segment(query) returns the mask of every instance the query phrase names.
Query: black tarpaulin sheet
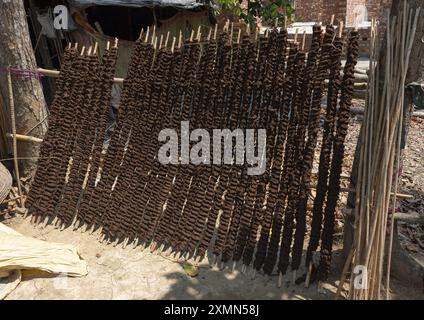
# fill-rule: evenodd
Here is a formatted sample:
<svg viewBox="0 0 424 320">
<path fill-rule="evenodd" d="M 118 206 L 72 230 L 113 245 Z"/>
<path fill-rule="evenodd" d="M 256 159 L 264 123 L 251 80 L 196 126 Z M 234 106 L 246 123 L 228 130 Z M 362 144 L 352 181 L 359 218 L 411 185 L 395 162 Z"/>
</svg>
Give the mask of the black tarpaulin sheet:
<svg viewBox="0 0 424 320">
<path fill-rule="evenodd" d="M 140 7 L 149 7 L 160 6 L 164 7 L 166 6 L 177 7 L 186 9 L 190 9 L 200 7 L 205 5 L 207 1 L 197 0 L 69 0 L 70 4 L 77 9 L 84 8 L 95 5 L 114 6 Z"/>
</svg>

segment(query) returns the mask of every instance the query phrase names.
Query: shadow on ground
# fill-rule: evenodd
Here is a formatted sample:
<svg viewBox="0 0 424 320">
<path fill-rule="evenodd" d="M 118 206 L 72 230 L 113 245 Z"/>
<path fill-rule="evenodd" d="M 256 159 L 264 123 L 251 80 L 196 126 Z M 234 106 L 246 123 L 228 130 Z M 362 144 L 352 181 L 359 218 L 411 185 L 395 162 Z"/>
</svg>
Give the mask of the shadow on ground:
<svg viewBox="0 0 424 320">
<path fill-rule="evenodd" d="M 50 299 L 137 299 L 141 300 L 178 299 L 217 299 L 221 300 L 250 299 L 254 300 L 271 299 L 299 299 L 303 300 L 334 299 L 334 295 L 340 274 L 341 249 L 337 247 L 334 253 L 333 268 L 329 281 L 324 284 L 322 292 L 318 292 L 317 283 L 311 284 L 310 288 L 305 288 L 304 284 L 291 285 L 292 273 L 289 271 L 281 288 L 277 288 L 278 276 L 269 277 L 257 272 L 255 279 L 251 279 L 251 270 L 247 269 L 246 275 L 241 272 L 241 265 L 237 265 L 234 272 L 228 267 L 223 270 L 216 268 L 210 268 L 207 258 L 200 264 L 198 276 L 192 277 L 186 274 L 183 264 L 175 261 L 172 257 L 151 253 L 149 249 L 143 251 L 138 247 L 134 249 L 102 244 L 97 241 L 97 236 L 68 229 L 61 231 L 51 226 L 45 228 L 35 227 L 28 220 L 18 216 L 6 222 L 9 226 L 24 235 L 47 241 L 71 244 L 77 247 L 82 257 L 88 262 L 89 272 L 87 276 L 79 278 L 53 278 L 49 276 L 35 276 L 30 274 L 24 275 L 23 280 L 19 285 L 7 298 L 12 300 L 25 299 L 45 300 Z M 393 298 L 408 298 L 410 289 L 406 287 L 402 292 L 402 296 L 397 295 Z M 298 270 L 298 277 L 302 276 L 306 270 Z"/>
<path fill-rule="evenodd" d="M 292 284 L 293 272 L 288 272 L 283 278 L 282 286 L 278 288 L 278 275 L 276 274 L 269 276 L 260 272 L 256 272 L 253 279 L 253 268 L 249 268 L 242 274 L 242 267 L 240 262 L 233 271 L 232 263 L 227 264 L 224 269 L 220 269 L 215 265 L 212 269 L 208 262 L 210 262 L 210 256 L 208 261 L 204 261 L 199 267 L 199 274 L 195 277 L 191 277 L 185 273 L 182 264 L 180 265 L 181 271 L 166 274 L 165 277 L 172 283 L 167 293 L 160 298 L 166 299 L 222 299 L 226 300 L 261 299 L 309 300 L 310 299 L 334 299 L 335 293 L 338 282 L 334 280 L 339 276 L 339 267 L 332 271 L 333 276 L 318 293 L 317 281 L 306 288 L 304 282 L 300 280 L 306 271 L 301 268 L 297 273 L 297 278 L 299 284 Z M 336 260 L 336 264 L 339 264 L 341 253 L 340 249 L 335 254 Z"/>
</svg>

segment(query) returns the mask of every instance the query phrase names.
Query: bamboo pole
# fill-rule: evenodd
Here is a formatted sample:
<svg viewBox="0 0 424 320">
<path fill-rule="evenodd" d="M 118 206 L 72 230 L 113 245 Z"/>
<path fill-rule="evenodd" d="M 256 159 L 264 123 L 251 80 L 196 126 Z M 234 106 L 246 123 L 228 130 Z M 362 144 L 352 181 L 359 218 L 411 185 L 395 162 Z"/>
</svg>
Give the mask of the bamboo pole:
<svg viewBox="0 0 424 320">
<path fill-rule="evenodd" d="M 414 38 L 419 10 L 413 14 L 405 2 L 399 16 L 388 19 L 387 36 L 387 43 L 383 60 L 379 59 L 380 45 L 378 37 L 378 23 L 373 20 L 371 31 L 372 35 L 370 64 L 369 89 L 366 99 L 367 103 L 364 115 L 358 171 L 358 181 L 356 185 L 355 218 L 355 225 L 354 238 L 351 249 L 353 253 L 352 263 L 348 262 L 348 269 L 344 268 L 338 291 L 339 295 L 349 269 L 359 265 L 365 266 L 368 275 L 365 288 L 354 286 L 354 280 L 350 278 L 350 284 L 348 298 L 353 299 L 380 299 L 382 294 L 384 271 L 383 265 L 386 257 L 386 241 L 390 207 L 394 210 L 397 199 L 401 198 L 398 194 L 398 178 L 397 173 L 400 156 L 400 130 L 403 124 L 403 111 L 404 85 L 407 73 L 412 43 Z M 386 275 L 386 298 L 389 298 L 389 271 Z M 389 246 L 387 270 L 390 270 L 390 246 Z M 393 213 L 391 228 L 398 216 Z M 393 230 L 391 234 L 389 245 L 392 240 Z"/>
<path fill-rule="evenodd" d="M 398 182 L 399 176 L 398 171 L 396 171 L 395 184 L 395 196 L 393 197 L 392 212 L 393 212 L 390 223 L 390 232 L 388 254 L 387 264 L 386 279 L 386 299 L 389 300 L 390 298 L 390 280 L 391 264 L 393 244 L 395 212 L 396 201 L 397 197 Z M 411 12 L 408 19 L 406 18 L 406 3 L 405 1 L 404 10 L 404 32 L 403 37 L 405 37 L 406 28 L 405 27 L 406 21 L 408 20 L 408 27 L 412 22 L 412 32 L 409 33 L 407 41 L 408 46 L 406 49 L 406 58 L 405 56 L 406 67 L 402 61 L 401 65 L 404 76 L 403 81 L 405 81 L 408 66 L 410 52 L 411 52 L 418 19 L 420 12 L 421 8 L 417 8 L 413 22 L 411 18 Z M 398 123 L 397 131 L 397 143 L 396 164 L 397 168 L 400 168 L 400 150 L 402 134 L 402 128 L 403 122 Z M 402 86 L 400 90 L 401 91 L 400 98 L 401 103 L 400 112 L 400 119 L 403 119 L 404 98 L 404 86 Z M 404 50 L 403 45 L 402 48 Z"/>
<path fill-rule="evenodd" d="M 12 79 L 11 76 L 10 66 L 9 66 L 7 74 L 8 86 L 10 110 L 11 116 L 11 123 L 13 135 L 14 135 L 13 140 L 13 154 L 14 160 L 15 176 L 17 181 L 19 200 L 20 205 L 23 209 L 24 206 L 22 194 L 22 191 L 20 179 L 19 168 L 17 156 L 17 149 L 16 128 L 15 107 L 13 93 Z"/>
<path fill-rule="evenodd" d="M 45 76 L 50 77 L 59 77 L 60 73 L 60 71 L 56 70 L 51 70 L 40 68 L 38 68 L 37 71 L 38 72 Z M 115 77 L 113 81 L 116 84 L 123 84 L 124 80 L 124 78 L 119 78 Z"/>
<path fill-rule="evenodd" d="M 9 199 L 7 199 L 0 203 L 3 204 L 8 204 L 8 203 L 16 201 L 22 199 L 19 195 L 18 197 L 14 197 Z"/>
<path fill-rule="evenodd" d="M 401 212 L 397 212 L 392 215 L 393 220 L 398 221 L 399 221 L 411 224 L 417 224 L 424 225 L 424 216 L 423 216 L 416 212 L 407 212 L 409 213 Z M 354 214 L 354 210 L 346 208 L 341 210 L 344 216 L 349 216 Z M 399 194 L 397 194 L 397 199 L 399 199 Z"/>
<path fill-rule="evenodd" d="M 37 72 L 47 77 L 51 77 L 55 78 L 59 77 L 60 73 L 60 71 L 56 70 L 52 70 L 41 68 L 37 68 Z M 368 78 L 369 77 L 362 74 L 355 74 L 355 82 L 361 84 L 361 85 L 365 82 L 366 82 Z M 124 80 L 124 78 L 114 77 L 113 82 L 116 84 L 123 84 Z M 148 37 L 148 32 L 147 35 Z"/>
<path fill-rule="evenodd" d="M 42 143 L 43 141 L 43 139 L 31 136 L 24 135 L 18 134 L 9 134 L 11 133 L 7 134 L 7 137 L 12 139 L 16 138 L 17 141 L 27 142 L 38 143 Z"/>
</svg>

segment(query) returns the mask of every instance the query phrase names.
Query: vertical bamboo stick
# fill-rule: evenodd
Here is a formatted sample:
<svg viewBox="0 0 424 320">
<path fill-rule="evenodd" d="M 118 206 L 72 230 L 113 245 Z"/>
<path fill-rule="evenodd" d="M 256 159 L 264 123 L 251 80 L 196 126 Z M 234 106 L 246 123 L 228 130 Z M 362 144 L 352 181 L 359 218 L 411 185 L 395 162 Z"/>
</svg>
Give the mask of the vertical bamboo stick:
<svg viewBox="0 0 424 320">
<path fill-rule="evenodd" d="M 14 161 L 15 175 L 17 182 L 18 189 L 19 201 L 21 208 L 25 207 L 22 195 L 22 190 L 21 186 L 19 169 L 17 151 L 16 125 L 15 110 L 12 80 L 11 76 L 10 65 L 9 66 L 7 76 L 8 83 L 9 101 L 10 110 L 11 118 L 11 122 L 13 137 L 13 153 Z"/>
</svg>

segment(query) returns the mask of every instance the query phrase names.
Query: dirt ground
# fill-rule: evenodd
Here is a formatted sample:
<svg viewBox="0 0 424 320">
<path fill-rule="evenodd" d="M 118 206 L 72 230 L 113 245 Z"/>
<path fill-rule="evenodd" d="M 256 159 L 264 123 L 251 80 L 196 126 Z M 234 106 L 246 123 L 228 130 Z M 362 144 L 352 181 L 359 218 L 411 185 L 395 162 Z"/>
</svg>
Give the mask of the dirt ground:
<svg viewBox="0 0 424 320">
<path fill-rule="evenodd" d="M 49 225 L 44 229 L 32 225 L 28 218 L 16 217 L 8 221 L 8 225 L 22 234 L 44 240 L 72 244 L 78 247 L 81 255 L 88 263 L 89 271 L 87 276 L 79 278 L 24 276 L 23 280 L 19 285 L 7 298 L 8 300 L 29 299 L 41 299 L 45 300 L 56 299 L 220 299 L 225 300 L 248 299 L 273 299 L 294 300 L 317 299 L 334 299 L 334 294 L 338 284 L 337 275 L 341 272 L 337 268 L 332 272 L 333 276 L 328 283 L 324 284 L 324 290 L 319 293 L 316 284 L 306 288 L 302 285 L 292 285 L 287 283 L 281 288 L 277 287 L 277 276 L 266 276 L 258 273 L 252 281 L 250 269 L 246 274 L 240 272 L 241 268 L 239 265 L 234 272 L 228 267 L 224 270 L 220 270 L 216 267 L 210 268 L 207 260 L 200 264 L 199 273 L 197 277 L 191 277 L 186 274 L 181 263 L 176 262 L 169 257 L 164 257 L 146 250 L 116 247 L 99 243 L 96 234 L 91 235 L 68 229 L 63 232 Z M 419 297 L 419 293 L 412 291 L 395 282 L 393 286 L 393 299 L 411 299 Z M 335 255 L 335 265 L 339 265 L 340 253 L 339 247 Z M 285 277 L 286 282 L 291 282 L 291 272 Z"/>
<path fill-rule="evenodd" d="M 340 275 L 342 218 L 339 213 L 336 227 L 336 239 L 332 278 L 325 284 L 322 292 L 318 292 L 316 283 L 307 288 L 302 285 L 291 285 L 291 272 L 284 278 L 285 282 L 282 288 L 277 288 L 277 276 L 268 277 L 259 272 L 252 281 L 250 269 L 246 274 L 240 272 L 242 266 L 237 266 L 234 272 L 228 267 L 222 271 L 216 267 L 210 268 L 207 259 L 200 264 L 199 273 L 196 277 L 189 277 L 183 269 L 183 264 L 174 260 L 170 257 L 161 256 L 148 250 L 115 247 L 97 242 L 97 236 L 68 229 L 61 231 L 51 226 L 44 228 L 32 225 L 29 220 L 18 216 L 1 221 L 24 235 L 48 241 L 72 244 L 78 247 L 81 255 L 88 263 L 90 273 L 84 278 L 61 278 L 24 276 L 23 281 L 7 298 L 12 300 L 19 299 L 303 299 L 333 299 Z M 413 119 L 409 135 L 409 146 L 405 153 L 404 172 L 402 176 L 401 192 L 415 194 L 415 199 L 402 202 L 402 211 L 412 210 L 424 214 L 424 174 L 422 156 L 424 152 L 424 142 L 421 135 L 424 130 L 424 120 Z M 401 225 L 400 233 L 401 241 L 405 248 L 419 260 L 424 257 L 424 227 Z M 353 160 L 356 141 L 360 126 L 360 119 L 353 118 L 351 122 L 346 145 L 346 157 L 344 167 L 344 174 L 348 173 Z M 424 299 L 423 293 L 407 288 L 394 279 L 392 283 L 392 299 Z M 344 193 L 341 197 L 341 208 L 346 200 Z M 302 275 L 305 270 L 300 270 L 297 275 Z M 347 186 L 348 181 L 344 181 L 342 186 Z"/>
<path fill-rule="evenodd" d="M 414 195 L 414 199 L 406 199 L 401 202 L 400 208 L 401 212 L 417 212 L 424 216 L 424 163 L 423 159 L 424 151 L 424 141 L 423 137 L 424 129 L 424 119 L 420 118 L 413 118 L 408 139 L 408 147 L 405 152 L 403 166 L 403 171 L 401 179 L 401 189 L 403 193 Z M 416 259 L 424 265 L 424 225 L 418 225 L 399 223 L 399 236 L 402 246 Z"/>
</svg>

